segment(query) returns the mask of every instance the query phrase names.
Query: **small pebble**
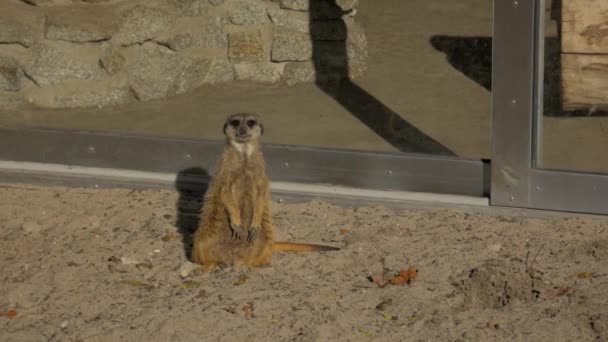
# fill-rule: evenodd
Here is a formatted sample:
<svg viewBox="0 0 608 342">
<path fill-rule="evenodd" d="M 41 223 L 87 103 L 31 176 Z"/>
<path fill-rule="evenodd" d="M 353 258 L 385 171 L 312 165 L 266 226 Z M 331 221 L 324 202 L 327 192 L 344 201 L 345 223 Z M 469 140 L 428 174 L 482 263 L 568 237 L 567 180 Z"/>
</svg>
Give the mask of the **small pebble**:
<svg viewBox="0 0 608 342">
<path fill-rule="evenodd" d="M 35 234 L 40 232 L 42 228 L 38 223 L 34 222 L 26 222 L 22 224 L 21 228 L 25 233 L 30 234 Z"/>
<path fill-rule="evenodd" d="M 185 278 L 191 275 L 199 266 L 198 264 L 187 261 L 180 266 L 179 274 L 180 273 L 181 278 Z"/>
<path fill-rule="evenodd" d="M 502 246 L 499 244 L 495 244 L 488 246 L 488 249 L 494 252 L 499 252 L 501 250 Z"/>
</svg>

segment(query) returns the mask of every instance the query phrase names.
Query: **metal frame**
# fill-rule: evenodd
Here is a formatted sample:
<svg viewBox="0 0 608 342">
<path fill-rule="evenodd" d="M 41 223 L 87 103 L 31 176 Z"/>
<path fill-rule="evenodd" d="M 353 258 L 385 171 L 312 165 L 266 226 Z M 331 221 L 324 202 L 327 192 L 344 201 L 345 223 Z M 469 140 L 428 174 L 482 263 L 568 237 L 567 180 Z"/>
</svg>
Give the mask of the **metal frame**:
<svg viewBox="0 0 608 342">
<path fill-rule="evenodd" d="M 494 0 L 493 82 L 492 107 L 492 170 L 491 201 L 492 205 L 602 214 L 608 214 L 608 175 L 546 170 L 536 168 L 537 155 L 542 152 L 542 147 L 538 142 L 541 134 L 543 65 L 544 55 L 543 45 L 544 37 L 543 26 L 544 0 Z"/>
<path fill-rule="evenodd" d="M 408 155 L 397 153 L 383 153 L 326 149 L 296 146 L 265 145 L 264 151 L 269 177 L 273 181 L 335 185 L 367 189 L 438 193 L 482 197 L 487 196 L 489 187 L 489 166 L 481 161 L 465 160 L 443 157 Z M 106 133 L 43 129 L 0 128 L 0 145 L 9 147 L 0 150 L 0 161 L 30 162 L 124 170 L 131 170 L 192 176 L 206 181 L 223 147 L 224 142 L 186 139 L 152 137 Z"/>
</svg>

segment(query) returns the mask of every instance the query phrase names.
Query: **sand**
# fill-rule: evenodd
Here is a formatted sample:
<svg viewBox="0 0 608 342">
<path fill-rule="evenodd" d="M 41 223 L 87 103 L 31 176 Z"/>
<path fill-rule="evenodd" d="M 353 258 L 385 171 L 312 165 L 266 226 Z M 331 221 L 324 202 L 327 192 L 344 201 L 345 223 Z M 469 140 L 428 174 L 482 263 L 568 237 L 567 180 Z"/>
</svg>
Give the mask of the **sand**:
<svg viewBox="0 0 608 342">
<path fill-rule="evenodd" d="M 342 248 L 336 252 L 305 254 L 275 254 L 272 267 L 250 270 L 225 268 L 203 275 L 191 271 L 187 256 L 189 233 L 197 222 L 192 213 L 201 205 L 187 194 L 169 190 L 141 190 L 46 187 L 0 183 L 0 341 L 312 341 L 390 341 L 467 340 L 593 341 L 608 340 L 608 220 L 591 217 L 559 217 L 537 218 L 463 209 L 427 209 L 371 207 L 343 207 L 319 201 L 272 204 L 279 240 L 322 243 Z M 399 271 L 412 266 L 419 272 L 410 284 L 379 286 L 367 278 L 385 269 Z"/>
</svg>

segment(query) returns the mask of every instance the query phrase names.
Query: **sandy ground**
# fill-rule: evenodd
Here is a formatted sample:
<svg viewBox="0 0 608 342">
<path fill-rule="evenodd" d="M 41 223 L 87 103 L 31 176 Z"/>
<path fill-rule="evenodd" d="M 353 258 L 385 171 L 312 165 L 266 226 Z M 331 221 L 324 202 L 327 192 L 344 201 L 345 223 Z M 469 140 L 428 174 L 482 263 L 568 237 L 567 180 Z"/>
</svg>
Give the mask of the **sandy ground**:
<svg viewBox="0 0 608 342">
<path fill-rule="evenodd" d="M 449 209 L 389 209 L 381 207 L 345 208 L 318 201 L 299 203 L 275 203 L 273 207 L 278 239 L 322 243 L 343 248 L 337 252 L 295 255 L 275 254 L 272 267 L 253 270 L 222 269 L 206 275 L 187 273 L 187 245 L 199 203 L 187 195 L 167 190 L 90 189 L 0 184 L 0 341 L 223 341 L 244 340 L 267 341 L 404 341 L 525 340 L 536 341 L 607 341 L 608 335 L 608 221 L 589 217 L 535 218 Z M 390 285 L 380 288 L 367 277 L 386 268 L 397 271 L 412 266 L 419 270 L 418 276 L 408 285 Z M 241 285 L 238 281 L 244 275 L 248 277 Z"/>
</svg>

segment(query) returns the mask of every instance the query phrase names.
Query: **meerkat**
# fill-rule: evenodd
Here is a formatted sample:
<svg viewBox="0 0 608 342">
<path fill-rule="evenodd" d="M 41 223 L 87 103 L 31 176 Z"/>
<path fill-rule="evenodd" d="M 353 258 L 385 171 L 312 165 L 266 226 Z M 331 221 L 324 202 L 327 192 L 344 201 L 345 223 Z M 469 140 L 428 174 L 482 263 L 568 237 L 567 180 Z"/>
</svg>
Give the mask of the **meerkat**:
<svg viewBox="0 0 608 342">
<path fill-rule="evenodd" d="M 252 267 L 266 266 L 270 264 L 273 252 L 279 251 L 288 252 L 303 252 L 339 250 L 338 248 L 311 244 L 305 244 L 274 241 L 274 230 L 270 208 L 270 190 L 260 143 L 260 138 L 265 131 L 259 116 L 255 114 L 242 113 L 230 115 L 225 122 L 223 130 L 226 140 L 226 145 L 217 163 L 215 172 L 205 196 L 199 224 L 194 236 L 192 254 L 193 261 L 202 265 L 208 270 L 218 265 L 242 265 Z"/>
</svg>

